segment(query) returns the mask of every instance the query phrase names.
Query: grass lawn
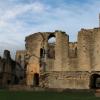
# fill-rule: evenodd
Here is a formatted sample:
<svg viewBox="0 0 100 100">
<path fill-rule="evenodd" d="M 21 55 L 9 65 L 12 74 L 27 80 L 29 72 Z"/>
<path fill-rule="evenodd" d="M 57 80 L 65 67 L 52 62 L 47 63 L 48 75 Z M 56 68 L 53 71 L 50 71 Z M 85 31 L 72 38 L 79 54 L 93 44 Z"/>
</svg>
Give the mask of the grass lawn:
<svg viewBox="0 0 100 100">
<path fill-rule="evenodd" d="M 89 92 L 68 92 L 70 93 L 66 92 L 35 92 L 21 91 L 16 92 L 14 91 L 7 91 L 3 90 L 1 91 L 0 92 L 0 100 L 100 100 L 100 98 L 96 97 L 95 96 L 93 93 Z"/>
</svg>

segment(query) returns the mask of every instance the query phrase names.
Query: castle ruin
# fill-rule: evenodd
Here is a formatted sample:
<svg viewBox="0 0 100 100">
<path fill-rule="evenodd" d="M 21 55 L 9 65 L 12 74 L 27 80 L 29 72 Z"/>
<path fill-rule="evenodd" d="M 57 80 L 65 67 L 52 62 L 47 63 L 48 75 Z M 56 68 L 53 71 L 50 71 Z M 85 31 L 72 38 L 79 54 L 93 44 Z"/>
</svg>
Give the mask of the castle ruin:
<svg viewBox="0 0 100 100">
<path fill-rule="evenodd" d="M 26 84 L 30 86 L 38 86 L 46 88 L 53 88 L 72 89 L 83 89 L 100 88 L 100 28 L 96 28 L 92 29 L 80 29 L 82 30 L 78 32 L 78 35 L 77 42 L 69 42 L 69 37 L 66 33 L 61 31 L 49 32 L 41 32 L 35 33 L 26 37 L 25 42 L 26 49 L 24 53 L 17 53 L 16 57 L 18 58 L 22 57 L 23 60 L 24 58 L 24 62 L 26 74 Z M 49 42 L 49 39 L 53 37 L 56 40 L 52 43 Z M 22 56 L 19 55 L 21 54 Z"/>
</svg>

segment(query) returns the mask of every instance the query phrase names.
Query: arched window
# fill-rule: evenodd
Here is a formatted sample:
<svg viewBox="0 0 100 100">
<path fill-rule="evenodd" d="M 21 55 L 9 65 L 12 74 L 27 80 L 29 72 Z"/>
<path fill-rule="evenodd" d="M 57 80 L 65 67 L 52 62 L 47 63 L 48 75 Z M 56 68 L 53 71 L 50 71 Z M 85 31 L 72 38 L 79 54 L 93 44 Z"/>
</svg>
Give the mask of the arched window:
<svg viewBox="0 0 100 100">
<path fill-rule="evenodd" d="M 48 41 L 48 43 L 56 43 L 56 41 L 55 37 L 51 37 Z"/>
<path fill-rule="evenodd" d="M 48 38 L 48 43 L 52 43 L 53 44 L 54 43 L 55 45 L 56 41 L 56 38 L 54 34 L 50 34 Z"/>
<path fill-rule="evenodd" d="M 48 38 L 48 54 L 47 54 L 49 59 L 54 59 L 55 57 L 55 50 L 56 38 L 54 34 L 50 34 Z"/>
</svg>

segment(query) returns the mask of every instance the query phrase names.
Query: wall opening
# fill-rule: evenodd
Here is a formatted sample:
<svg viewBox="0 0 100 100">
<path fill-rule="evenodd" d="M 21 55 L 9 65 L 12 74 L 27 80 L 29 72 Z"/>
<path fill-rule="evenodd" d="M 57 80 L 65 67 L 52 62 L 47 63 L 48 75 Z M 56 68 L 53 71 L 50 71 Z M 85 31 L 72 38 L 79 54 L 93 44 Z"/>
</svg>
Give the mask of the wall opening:
<svg viewBox="0 0 100 100">
<path fill-rule="evenodd" d="M 26 74 L 28 62 L 25 62 L 24 71 L 24 78 L 28 77 L 27 76 Z"/>
<path fill-rule="evenodd" d="M 56 38 L 54 34 L 50 34 L 48 38 L 48 43 L 50 43 L 51 45 L 51 43 L 55 44 L 56 42 Z"/>
<path fill-rule="evenodd" d="M 16 75 L 14 78 L 14 84 L 18 84 L 19 83 L 19 79 Z"/>
<path fill-rule="evenodd" d="M 55 37 L 51 37 L 48 41 L 48 43 L 56 43 L 56 38 Z"/>
<path fill-rule="evenodd" d="M 69 58 L 76 58 L 77 56 L 77 42 L 69 42 L 69 50 L 68 54 Z"/>
<path fill-rule="evenodd" d="M 40 64 L 39 62 L 40 67 L 40 71 L 44 71 L 45 69 L 46 64 L 45 61 L 45 50 L 46 49 L 42 48 L 40 50 Z"/>
<path fill-rule="evenodd" d="M 34 75 L 34 86 L 39 86 L 39 75 L 40 74 L 36 73 Z"/>
<path fill-rule="evenodd" d="M 95 89 L 100 88 L 100 75 L 98 74 L 93 74 L 92 76 L 91 74 L 90 81 L 90 87 L 91 89 Z"/>
<path fill-rule="evenodd" d="M 43 58 L 44 56 L 44 49 L 42 47 L 40 50 L 40 58 Z"/>
<path fill-rule="evenodd" d="M 55 57 L 55 48 L 56 42 L 56 38 L 54 34 L 50 34 L 48 38 L 48 50 L 47 53 L 48 51 L 47 56 L 49 59 L 54 59 Z"/>
<path fill-rule="evenodd" d="M 11 80 L 7 80 L 7 81 L 8 86 L 11 82 Z"/>
</svg>

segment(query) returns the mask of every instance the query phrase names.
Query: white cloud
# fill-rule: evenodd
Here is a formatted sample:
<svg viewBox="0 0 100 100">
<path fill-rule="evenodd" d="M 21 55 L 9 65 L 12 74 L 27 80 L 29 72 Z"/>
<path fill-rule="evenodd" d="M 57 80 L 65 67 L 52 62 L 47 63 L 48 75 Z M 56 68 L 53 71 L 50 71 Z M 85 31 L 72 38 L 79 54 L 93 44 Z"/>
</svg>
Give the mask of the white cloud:
<svg viewBox="0 0 100 100">
<path fill-rule="evenodd" d="M 71 4 L 61 3 L 57 6 L 55 6 L 55 7 L 50 4 L 46 4 L 41 1 L 41 2 L 37 1 L 32 3 L 22 3 L 10 5 L 10 6 L 6 4 L 7 5 L 0 6 L 0 43 L 0 47 L 2 50 L 6 48 L 13 50 L 20 49 L 24 49 L 24 44 L 25 36 L 26 36 L 32 33 L 40 31 L 54 31 L 58 29 L 61 30 L 65 31 L 70 35 L 70 39 L 75 42 L 77 33 L 81 28 L 89 28 L 98 27 L 98 14 L 100 10 L 100 1 L 98 0 L 91 0 L 91 2 L 87 3 L 86 4 L 81 6 L 77 4 Z M 54 2 L 56 2 L 55 0 Z M 3 4 L 5 4 L 4 2 Z"/>
<path fill-rule="evenodd" d="M 44 5 L 38 2 L 35 2 L 31 4 L 22 4 L 14 5 L 11 10 L 11 7 L 10 9 L 6 9 L 6 11 L 4 11 L 2 10 L 4 9 L 0 9 L 3 11 L 1 11 L 0 12 L 2 12 L 2 16 L 1 14 L 0 21 L 0 27 L 1 27 L 7 24 L 7 21 L 11 20 L 9 19 L 14 19 L 18 16 L 20 16 L 27 12 L 31 11 L 34 13 L 32 14 L 37 13 L 42 13 L 45 9 Z M 9 22 L 8 23 L 9 25 Z"/>
</svg>

